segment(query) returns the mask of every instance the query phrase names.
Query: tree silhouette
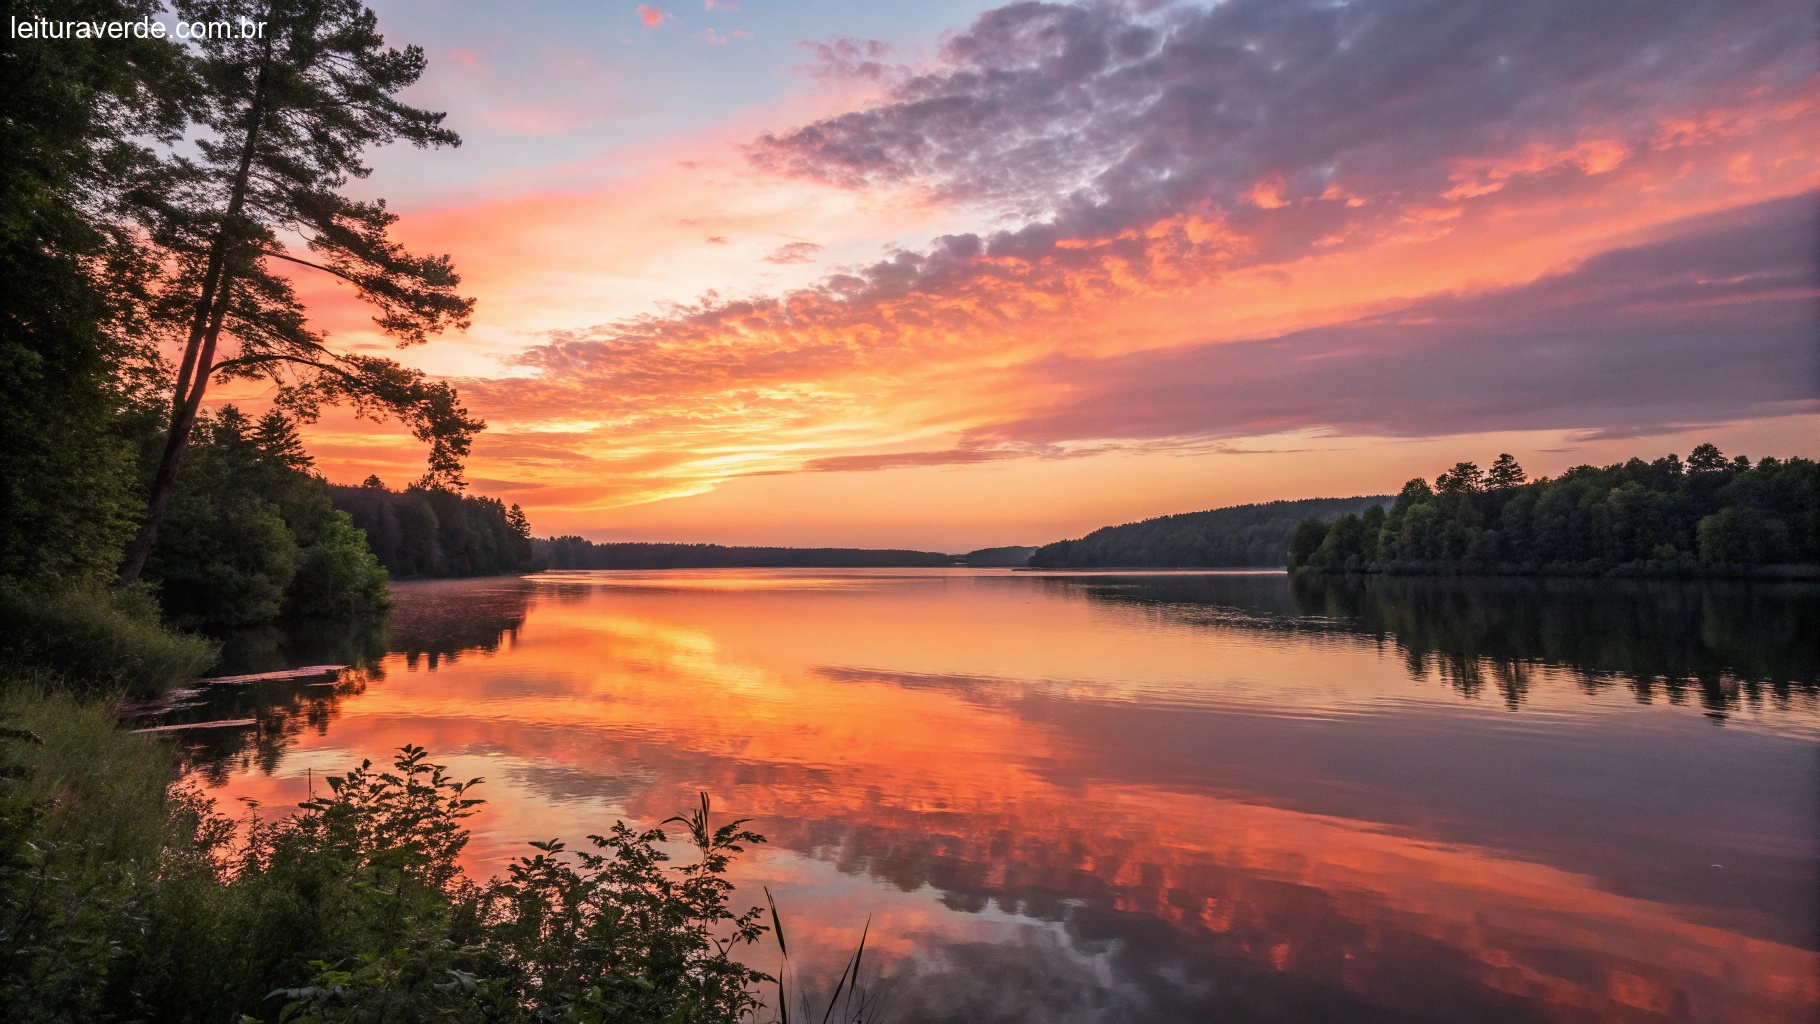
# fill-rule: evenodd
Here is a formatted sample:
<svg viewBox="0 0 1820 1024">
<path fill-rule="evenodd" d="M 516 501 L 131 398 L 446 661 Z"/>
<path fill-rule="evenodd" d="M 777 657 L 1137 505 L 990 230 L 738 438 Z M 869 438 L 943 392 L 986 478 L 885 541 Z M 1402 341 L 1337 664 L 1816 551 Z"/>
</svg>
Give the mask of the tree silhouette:
<svg viewBox="0 0 1820 1024">
<path fill-rule="evenodd" d="M 1481 470 L 1473 462 L 1459 462 L 1450 470 L 1439 475 L 1436 480 L 1436 490 L 1443 494 L 1458 493 L 1468 493 L 1483 490 L 1485 482 Z"/>
<path fill-rule="evenodd" d="M 272 260 L 310 268 L 347 282 L 377 310 L 376 324 L 404 346 L 468 323 L 473 301 L 455 293 L 459 280 L 447 256 L 413 256 L 387 236 L 395 218 L 382 201 L 364 203 L 341 194 L 348 181 L 370 173 L 360 159 L 365 149 L 403 139 L 421 148 L 458 145 L 458 136 L 440 125 L 444 115 L 404 105 L 394 95 L 417 80 L 426 66 L 421 48 L 388 49 L 370 11 L 354 0 L 274 0 L 256 11 L 223 0 L 178 0 L 175 12 L 186 21 L 264 22 L 264 32 L 201 41 L 192 61 L 198 92 L 192 108 L 206 134 L 196 140 L 198 158 L 173 157 L 170 186 L 146 204 L 150 236 L 172 268 L 152 310 L 182 337 L 182 357 L 173 383 L 167 433 L 141 527 L 126 554 L 120 578 L 137 579 L 154 544 L 208 385 L 217 378 L 262 379 L 278 386 L 278 403 L 303 420 L 313 419 L 322 403 L 349 403 L 364 417 L 401 417 L 430 448 L 428 482 L 459 487 L 461 463 L 481 422 L 469 417 L 453 389 L 391 360 L 331 350 L 308 323 L 289 281 L 274 270 Z M 283 239 L 301 236 L 312 258 L 290 251 Z M 224 334 L 236 349 L 220 358 Z"/>
<path fill-rule="evenodd" d="M 1486 484 L 1493 489 L 1500 489 L 1522 485 L 1528 480 L 1526 474 L 1510 453 L 1502 453 L 1486 473 Z"/>
<path fill-rule="evenodd" d="M 1686 464 L 1688 470 L 1696 473 L 1716 472 L 1727 468 L 1727 462 L 1719 448 L 1711 443 L 1702 443 L 1693 449 L 1688 458 Z"/>
</svg>

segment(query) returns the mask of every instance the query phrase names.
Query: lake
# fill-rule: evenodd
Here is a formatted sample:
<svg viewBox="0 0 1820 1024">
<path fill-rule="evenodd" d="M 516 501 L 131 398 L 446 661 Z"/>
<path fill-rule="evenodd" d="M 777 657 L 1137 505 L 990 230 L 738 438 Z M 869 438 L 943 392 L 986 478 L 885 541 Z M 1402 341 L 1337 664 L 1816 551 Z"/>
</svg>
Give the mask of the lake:
<svg viewBox="0 0 1820 1024">
<path fill-rule="evenodd" d="M 328 775 L 412 741 L 461 775 L 486 777 L 468 868 L 494 874 L 532 840 L 602 833 L 616 817 L 651 825 L 710 793 L 718 815 L 746 817 L 770 840 L 738 865 L 741 905 L 776 894 L 800 977 L 831 983 L 867 926 L 866 977 L 890 1021 L 1814 1021 L 1820 1005 L 1820 588 L 1808 585 L 1289 578 L 1277 572 L 1062 574 L 961 570 L 553 572 L 528 577 L 397 583 L 390 623 L 366 629 L 239 637 L 229 653 L 236 669 L 334 660 L 358 663 L 337 686 L 262 685 L 187 714 L 257 716 L 257 731 L 187 740 L 189 769 L 229 813 L 283 813 Z"/>
</svg>

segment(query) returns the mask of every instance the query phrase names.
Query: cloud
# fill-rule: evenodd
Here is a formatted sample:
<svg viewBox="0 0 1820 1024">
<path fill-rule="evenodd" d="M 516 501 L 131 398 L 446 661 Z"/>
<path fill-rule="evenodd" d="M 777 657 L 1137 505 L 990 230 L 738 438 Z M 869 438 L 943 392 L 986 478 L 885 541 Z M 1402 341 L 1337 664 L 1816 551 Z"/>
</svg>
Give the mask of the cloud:
<svg viewBox="0 0 1820 1024">
<path fill-rule="evenodd" d="M 901 65 L 886 63 L 893 49 L 884 41 L 838 37 L 828 40 L 799 43 L 813 54 L 813 60 L 797 70 L 810 78 L 826 81 L 862 81 L 866 82 L 899 81 L 909 76 L 911 70 Z"/>
<path fill-rule="evenodd" d="M 1820 194 L 1810 194 L 1698 220 L 1666 240 L 1604 253 L 1571 270 L 1524 286 L 1470 296 L 1438 296 L 1369 318 L 1265 339 L 1205 345 L 1099 359 L 1055 357 L 1029 369 L 1025 385 L 1068 397 L 1047 411 L 971 433 L 971 444 L 1050 443 L 1078 438 L 1228 437 L 1311 430 L 1374 436 L 1428 436 L 1510 430 L 1584 428 L 1586 437 L 1640 437 L 1690 425 L 1820 410 Z"/>
<path fill-rule="evenodd" d="M 661 26 L 664 20 L 673 16 L 656 7 L 644 4 L 638 4 L 635 8 L 635 12 L 646 28 L 655 28 Z"/>
<path fill-rule="evenodd" d="M 797 470 L 844 471 L 1126 450 L 1203 450 L 1222 439 L 1296 431 L 1415 437 L 1504 428 L 1632 432 L 1813 410 L 1814 289 L 1796 271 L 1813 265 L 1809 214 L 1820 179 L 1820 55 L 1801 3 L 1523 0 L 1493 7 L 1392 0 L 1230 0 L 1209 10 L 1018 3 L 986 13 L 923 68 L 892 64 L 884 47 L 841 39 L 817 49 L 827 74 L 868 79 L 878 102 L 752 141 L 746 157 L 793 188 L 899 190 L 987 227 L 944 235 L 782 292 L 702 297 L 580 329 L 556 332 L 513 358 L 514 377 L 463 382 L 463 395 L 528 454 L 570 431 L 605 490 L 642 499 L 700 492 L 734 476 Z M 1803 198 L 1703 222 L 1677 219 L 1799 191 Z M 763 258 L 774 264 L 815 262 L 821 247 L 797 241 Z"/>
<path fill-rule="evenodd" d="M 1267 185 L 1282 218 L 1341 219 L 1393 222 L 1416 208 L 1564 170 L 1599 174 L 1641 151 L 1677 143 L 1678 126 L 1701 121 L 1692 104 L 1715 108 L 1813 106 L 1812 84 L 1820 61 L 1807 4 L 1790 0 L 1747 0 L 1726 4 L 1678 0 L 1634 0 L 1594 5 L 1558 0 L 1465 5 L 1419 0 L 1231 0 L 1208 9 L 1017 3 L 988 12 L 946 45 L 937 67 L 896 84 L 883 102 L 755 140 L 748 155 L 761 168 L 850 187 L 912 187 L 937 197 L 1052 219 L 1060 235 L 1097 235 L 1205 204 L 1234 210 Z M 831 43 L 823 63 L 848 67 L 856 55 Z"/>
<path fill-rule="evenodd" d="M 741 9 L 740 4 L 735 0 L 704 0 L 704 10 L 712 11 L 716 10 L 736 12 Z"/>
<path fill-rule="evenodd" d="M 815 243 L 805 241 L 789 242 L 763 258 L 767 262 L 778 264 L 798 264 L 815 262 L 815 255 L 824 247 Z"/>
<path fill-rule="evenodd" d="M 1029 450 L 1015 449 L 955 448 L 957 449 L 823 457 L 807 461 L 800 470 L 810 472 L 839 472 L 864 471 L 923 466 L 970 464 L 1030 455 Z"/>
<path fill-rule="evenodd" d="M 726 236 L 718 235 L 706 236 L 705 241 L 711 244 L 722 245 L 726 245 L 729 241 Z"/>
</svg>

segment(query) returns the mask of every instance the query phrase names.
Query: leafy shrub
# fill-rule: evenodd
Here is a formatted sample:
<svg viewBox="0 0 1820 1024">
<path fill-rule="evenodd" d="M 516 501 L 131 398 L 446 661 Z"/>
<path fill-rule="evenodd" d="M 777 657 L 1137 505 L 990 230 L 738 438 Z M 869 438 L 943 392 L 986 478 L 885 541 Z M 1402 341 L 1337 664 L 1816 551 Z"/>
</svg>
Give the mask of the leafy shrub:
<svg viewBox="0 0 1820 1024">
<path fill-rule="evenodd" d="M 163 600 L 174 621 L 187 626 L 238 626 L 270 621 L 278 616 L 287 587 L 296 571 L 297 551 L 295 540 L 275 506 L 256 495 L 208 485 L 203 473 L 192 469 L 166 514 L 148 570 L 160 583 Z"/>
<path fill-rule="evenodd" d="M 418 747 L 403 747 L 387 772 L 366 764 L 328 781 L 329 792 L 274 822 L 250 821 L 236 843 L 233 825 L 192 794 L 162 802 L 164 773 L 150 764 L 163 750 L 105 728 L 94 710 L 71 715 L 67 697 L 0 706 L 7 720 L 56 727 L 41 747 L 25 747 L 30 761 L 0 788 L 0 908 L 0 1016 L 9 1021 L 132 1019 L 218 1021 L 730 1022 L 751 1019 L 761 1006 L 757 985 L 770 979 L 731 956 L 764 932 L 756 906 L 736 915 L 728 908 L 730 860 L 761 838 L 736 822 L 714 826 L 706 796 L 692 813 L 642 831 L 620 823 L 573 855 L 557 841 L 540 842 L 501 879 L 475 884 L 458 867 L 478 780 L 455 781 Z M 699 855 L 678 867 L 662 849 L 669 825 L 681 824 Z M 68 790 L 50 781 L 73 769 L 85 780 Z"/>
</svg>

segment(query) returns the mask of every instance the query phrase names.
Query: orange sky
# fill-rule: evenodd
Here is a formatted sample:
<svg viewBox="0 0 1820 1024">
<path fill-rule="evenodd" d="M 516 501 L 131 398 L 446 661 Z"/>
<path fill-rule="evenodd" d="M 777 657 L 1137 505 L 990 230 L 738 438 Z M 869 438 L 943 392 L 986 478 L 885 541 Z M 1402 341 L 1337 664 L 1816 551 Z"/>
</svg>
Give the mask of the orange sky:
<svg viewBox="0 0 1820 1024">
<path fill-rule="evenodd" d="M 1247 24 L 1249 5 L 1053 16 L 1035 29 L 1002 12 L 953 24 L 883 71 L 836 71 L 671 121 L 663 132 L 537 160 L 541 140 L 581 130 L 487 112 L 475 155 L 388 156 L 369 187 L 393 198 L 409 246 L 452 255 L 478 305 L 472 329 L 402 355 L 451 380 L 488 424 L 467 467 L 474 491 L 524 505 L 537 532 L 620 539 L 912 546 L 947 550 L 1058 539 L 1109 523 L 1236 502 L 1386 491 L 1457 461 L 1513 452 L 1533 474 L 1716 443 L 1729 452 L 1812 456 L 1820 422 L 1814 276 L 1749 254 L 1801 250 L 1820 180 L 1820 101 L 1812 44 L 1776 40 L 1797 4 L 1748 3 L 1729 17 L 1560 26 L 1561 40 L 1522 35 L 1490 14 L 1419 45 L 1498 52 L 1481 64 L 1382 52 L 1395 18 L 1345 34 L 1313 14 Z M 305 435 L 332 481 L 414 479 L 424 455 L 403 430 L 330 412 Z M 301 277 L 300 290 L 336 345 L 391 349 L 334 284 Z M 432 48 L 431 93 L 456 96 L 512 43 Z M 1137 33 L 1149 40 L 1082 72 L 1069 47 Z M 598 88 L 605 122 L 616 118 L 610 75 L 570 71 L 573 104 Z M 982 82 L 985 70 L 1030 80 L 1055 102 Z M 932 114 L 934 99 L 990 112 L 971 119 Z M 487 166 L 516 144 L 532 153 L 508 173 Z M 1213 53 L 1202 41 L 1243 36 L 1249 48 Z M 1226 124 L 1240 100 L 1259 104 L 1247 123 Z M 258 402 L 258 392 L 222 388 L 216 399 Z M 1501 85 L 1498 60 L 1527 70 Z"/>
</svg>

